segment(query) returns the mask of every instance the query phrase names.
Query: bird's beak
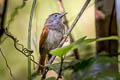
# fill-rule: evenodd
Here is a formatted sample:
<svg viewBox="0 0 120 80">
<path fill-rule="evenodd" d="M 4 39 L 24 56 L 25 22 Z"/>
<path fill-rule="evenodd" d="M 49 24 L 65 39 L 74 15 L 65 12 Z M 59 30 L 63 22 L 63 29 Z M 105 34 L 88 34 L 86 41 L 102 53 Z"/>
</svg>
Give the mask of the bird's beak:
<svg viewBox="0 0 120 80">
<path fill-rule="evenodd" d="M 67 12 L 63 12 L 65 13 L 61 13 L 60 19 L 61 18 L 67 14 Z"/>
</svg>

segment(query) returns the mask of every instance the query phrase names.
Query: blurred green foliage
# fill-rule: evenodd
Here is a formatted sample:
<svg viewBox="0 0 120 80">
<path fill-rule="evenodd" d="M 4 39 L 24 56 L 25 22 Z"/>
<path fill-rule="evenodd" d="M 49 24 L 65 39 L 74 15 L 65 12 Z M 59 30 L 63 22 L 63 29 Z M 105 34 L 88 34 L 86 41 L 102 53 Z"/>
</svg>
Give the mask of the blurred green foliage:
<svg viewBox="0 0 120 80">
<path fill-rule="evenodd" d="M 63 62 L 63 67 L 62 65 L 63 69 L 62 74 L 66 73 L 63 71 L 70 70 L 68 71 L 72 70 L 71 74 L 69 74 L 69 80 L 102 80 L 100 79 L 105 80 L 111 80 L 109 79 L 115 80 L 119 80 L 120 78 L 120 74 L 114 72 L 110 73 L 106 71 L 108 70 L 109 72 L 109 67 L 115 64 L 116 63 L 118 63 L 113 59 L 115 58 L 109 57 L 111 55 L 98 55 L 100 56 L 90 57 L 89 55 L 89 58 L 85 58 L 84 60 L 74 60 L 74 59 L 71 61 L 67 62 Z M 116 36 L 109 36 L 111 37 L 106 37 L 95 39 L 84 39 L 87 37 L 83 37 L 76 41 L 71 44 L 61 48 L 57 48 L 57 49 L 51 51 L 51 55 L 52 54 L 56 56 L 62 57 L 68 53 L 70 51 L 76 48 L 80 48 L 83 46 L 81 45 L 86 45 L 92 42 L 98 41 L 111 40 L 116 40 L 120 39 Z M 55 63 L 57 64 L 52 64 L 48 65 L 49 68 L 53 70 L 57 73 L 59 74 L 60 64 L 62 63 Z M 117 54 L 117 56 L 120 55 L 120 54 Z M 88 56 L 87 53 L 86 55 Z M 64 78 L 66 78 L 65 76 Z M 67 78 L 66 80 L 68 80 Z"/>
<path fill-rule="evenodd" d="M 62 73 L 64 77 L 65 75 L 65 73 L 66 71 L 68 76 L 69 75 L 70 76 L 66 78 L 66 77 L 63 78 L 66 80 L 119 80 L 120 78 L 120 74 L 118 73 L 113 72 L 109 72 L 109 68 L 113 65 L 117 63 L 116 62 L 112 57 L 104 56 L 100 56 L 102 55 L 98 56 L 97 56 L 86 59 L 80 60 L 73 60 L 68 62 L 64 62 L 63 65 L 62 69 L 63 67 Z M 48 65 L 50 68 L 51 69 L 58 73 L 59 73 L 60 63 L 55 63 L 57 64 L 52 64 Z M 68 74 L 69 71 L 70 74 Z"/>
</svg>

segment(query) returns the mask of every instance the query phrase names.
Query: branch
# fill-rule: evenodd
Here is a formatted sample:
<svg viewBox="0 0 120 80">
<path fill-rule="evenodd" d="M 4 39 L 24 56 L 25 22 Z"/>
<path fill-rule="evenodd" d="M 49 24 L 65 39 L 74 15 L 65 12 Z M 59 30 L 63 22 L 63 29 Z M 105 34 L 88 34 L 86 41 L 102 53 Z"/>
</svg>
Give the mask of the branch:
<svg viewBox="0 0 120 80">
<path fill-rule="evenodd" d="M 59 8 L 62 14 L 63 13 L 65 12 L 64 7 L 62 1 L 63 0 L 59 0 L 57 1 L 58 3 Z M 67 28 L 67 31 L 69 29 L 67 17 L 66 19 L 66 16 L 63 16 L 64 20 L 63 22 Z M 73 50 L 73 51 L 75 55 L 75 58 L 78 59 L 79 59 L 79 57 L 78 50 L 77 49 Z M 71 33 L 70 33 L 69 37 L 70 39 L 70 43 L 74 42 L 74 40 Z"/>
<path fill-rule="evenodd" d="M 85 3 L 77 16 L 69 29 L 63 39 L 60 43 L 58 47 L 59 48 L 63 45 L 67 38 L 70 34 L 72 30 L 75 26 L 81 16 L 90 2 L 92 0 L 87 0 Z M 44 79 L 46 76 L 47 71 L 48 73 L 48 68 L 45 68 L 43 72 L 43 74 L 42 78 Z M 52 56 L 49 61 L 48 64 L 52 64 L 53 60 L 54 62 L 55 56 Z"/>
<path fill-rule="evenodd" d="M 1 54 L 5 61 L 7 67 L 10 73 L 10 75 L 12 78 L 12 80 L 15 80 L 15 78 L 12 73 L 12 71 L 9 65 L 8 64 L 7 60 L 4 54 L 1 49 L 0 47 L 0 50 Z"/>
<path fill-rule="evenodd" d="M 69 29 L 66 34 L 64 38 L 60 43 L 58 47 L 59 48 L 63 45 L 69 35 L 74 27 L 75 27 L 76 24 L 83 13 L 88 5 L 90 1 L 91 0 L 87 0 L 83 7 L 77 16 Z M 50 63 L 51 63 L 55 60 L 51 60 L 51 59 L 55 59 L 53 58 L 52 57 L 49 62 Z M 54 57 L 54 56 L 53 55 L 53 57 Z"/>
</svg>

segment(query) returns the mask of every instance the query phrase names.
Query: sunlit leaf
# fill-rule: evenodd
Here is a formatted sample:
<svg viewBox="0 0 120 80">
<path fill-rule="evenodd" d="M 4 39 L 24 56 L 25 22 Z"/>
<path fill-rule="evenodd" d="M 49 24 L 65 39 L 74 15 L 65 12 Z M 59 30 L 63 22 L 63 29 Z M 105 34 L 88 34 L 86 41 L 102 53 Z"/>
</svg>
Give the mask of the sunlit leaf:
<svg viewBox="0 0 120 80">
<path fill-rule="evenodd" d="M 62 48 L 56 48 L 55 50 L 51 50 L 50 53 L 50 54 L 61 57 L 70 51 L 76 48 L 77 48 L 77 45 L 78 47 L 80 43 L 83 42 L 86 37 L 87 36 L 80 38 L 80 39 L 73 43 L 67 46 L 65 46 Z"/>
<path fill-rule="evenodd" d="M 108 37 L 104 37 L 95 39 L 97 38 L 87 39 L 86 38 L 83 42 L 83 44 L 87 44 L 95 41 L 98 42 L 108 40 L 118 40 L 119 39 L 118 36 L 112 36 Z"/>
<path fill-rule="evenodd" d="M 116 36 L 109 36 L 111 37 L 106 37 L 95 39 L 97 38 L 88 39 L 84 39 L 87 37 L 83 37 L 69 45 L 65 46 L 61 48 L 57 48 L 53 50 L 50 51 L 50 55 L 51 53 L 52 55 L 62 57 L 62 56 L 67 54 L 68 52 L 77 48 L 81 46 L 81 45 L 85 45 L 89 43 L 97 41 L 98 43 L 98 41 L 111 40 L 118 40 L 118 37 Z"/>
</svg>

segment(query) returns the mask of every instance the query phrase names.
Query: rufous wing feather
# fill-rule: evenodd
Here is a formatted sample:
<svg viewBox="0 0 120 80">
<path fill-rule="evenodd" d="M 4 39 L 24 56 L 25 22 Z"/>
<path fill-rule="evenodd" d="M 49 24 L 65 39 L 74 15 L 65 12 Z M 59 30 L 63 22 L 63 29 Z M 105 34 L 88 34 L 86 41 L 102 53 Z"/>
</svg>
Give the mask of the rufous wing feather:
<svg viewBox="0 0 120 80">
<path fill-rule="evenodd" d="M 43 49 L 43 45 L 48 35 L 48 26 L 45 26 L 42 31 L 40 38 L 39 47 L 40 58 L 39 59 L 39 64 L 45 66 L 46 58 L 47 58 L 47 54 L 44 48 Z M 39 66 L 38 65 L 37 70 L 38 73 L 43 71 L 43 68 Z"/>
</svg>

